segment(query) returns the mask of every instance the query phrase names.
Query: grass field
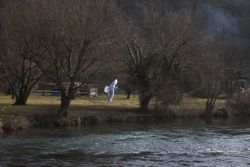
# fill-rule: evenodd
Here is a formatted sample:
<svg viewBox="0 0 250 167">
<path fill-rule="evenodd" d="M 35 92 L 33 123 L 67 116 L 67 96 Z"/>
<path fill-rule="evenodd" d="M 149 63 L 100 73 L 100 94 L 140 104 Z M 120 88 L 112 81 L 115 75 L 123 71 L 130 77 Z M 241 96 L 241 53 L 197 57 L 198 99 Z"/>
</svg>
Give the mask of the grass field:
<svg viewBox="0 0 250 167">
<path fill-rule="evenodd" d="M 125 122 L 141 123 L 146 122 L 165 121 L 171 118 L 194 118 L 203 117 L 206 99 L 192 98 L 184 98 L 180 104 L 171 106 L 165 111 L 157 110 L 151 110 L 148 112 L 138 112 L 139 104 L 138 97 L 133 97 L 129 100 L 124 96 L 116 96 L 110 104 L 106 98 L 107 97 L 101 96 L 96 98 L 80 97 L 73 100 L 69 108 L 69 115 L 66 119 L 58 117 L 56 113 L 59 107 L 60 101 L 60 97 L 42 96 L 30 96 L 26 106 L 17 106 L 13 105 L 14 101 L 10 96 L 2 95 L 0 97 L 0 122 L 2 127 L 4 124 L 5 129 L 13 131 L 20 129 L 25 129 L 31 127 L 43 127 L 74 126 L 82 125 L 87 126 L 99 123 L 110 123 L 114 122 L 118 123 Z M 216 108 L 214 114 L 218 115 L 222 112 L 216 109 L 223 107 L 225 103 L 225 100 L 218 100 L 215 107 Z M 155 104 L 153 99 L 150 108 L 153 108 Z"/>
<path fill-rule="evenodd" d="M 129 100 L 124 96 L 115 96 L 112 102 L 113 103 L 109 103 L 104 95 L 96 98 L 82 97 L 76 98 L 74 101 L 73 99 L 69 109 L 71 114 L 84 115 L 98 112 L 99 113 L 117 112 L 122 111 L 129 111 L 137 109 L 139 106 L 138 97 L 133 97 Z M 60 103 L 60 97 L 44 96 L 30 96 L 26 106 L 19 106 L 11 105 L 15 102 L 10 96 L 4 95 L 0 95 L 0 116 L 17 115 L 28 114 L 36 112 L 51 111 L 56 111 Z M 170 107 L 174 112 L 178 113 L 204 110 L 206 99 L 196 98 L 184 98 L 182 102 L 178 105 L 175 105 Z M 226 101 L 222 99 L 218 99 L 216 103 L 216 108 L 222 107 Z"/>
<path fill-rule="evenodd" d="M 75 100 L 72 100 L 69 110 L 71 114 L 78 114 L 80 115 L 85 114 L 91 112 L 101 112 L 118 111 L 122 111 L 129 110 L 139 108 L 138 97 L 132 98 L 128 100 L 125 96 L 117 96 L 114 98 L 112 103 L 109 103 L 106 98 L 106 97 L 103 96 L 95 98 L 83 97 L 76 98 Z M 16 115 L 16 114 L 20 115 L 32 113 L 36 112 L 51 111 L 55 111 L 58 109 L 60 102 L 60 97 L 44 96 L 30 96 L 27 102 L 27 105 L 23 106 L 19 106 L 11 105 L 15 102 L 14 101 L 10 96 L 5 95 L 1 95 L 0 98 L 0 116 Z"/>
</svg>

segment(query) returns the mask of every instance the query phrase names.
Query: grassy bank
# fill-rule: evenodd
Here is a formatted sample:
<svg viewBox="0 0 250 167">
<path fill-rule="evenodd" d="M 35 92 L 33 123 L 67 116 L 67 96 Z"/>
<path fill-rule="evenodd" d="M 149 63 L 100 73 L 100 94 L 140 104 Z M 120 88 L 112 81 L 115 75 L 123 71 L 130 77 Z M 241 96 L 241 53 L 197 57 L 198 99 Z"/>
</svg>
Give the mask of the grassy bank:
<svg viewBox="0 0 250 167">
<path fill-rule="evenodd" d="M 129 100 L 124 96 L 115 96 L 115 97 L 112 103 L 109 103 L 106 98 L 107 97 L 102 96 L 101 97 L 95 98 L 81 97 L 73 100 L 71 105 L 69 109 L 70 113 L 71 123 L 68 123 L 64 121 L 58 123 L 59 125 L 64 124 L 62 125 L 73 124 L 73 125 L 80 124 L 86 125 L 90 124 L 94 124 L 104 122 L 142 122 L 160 120 L 164 120 L 170 118 L 174 118 L 178 117 L 183 118 L 198 117 L 202 116 L 204 109 L 206 99 L 192 98 L 185 98 L 181 104 L 169 107 L 168 111 L 163 112 L 155 111 L 151 111 L 146 113 L 142 113 L 137 110 L 139 107 L 138 97 L 133 97 Z M 29 98 L 26 106 L 16 106 L 12 105 L 14 101 L 12 100 L 10 96 L 6 96 L 2 95 L 0 98 L 0 122 L 6 122 L 6 120 L 9 120 L 9 124 L 14 127 L 19 126 L 20 127 L 16 129 L 22 129 L 26 127 L 33 126 L 34 122 L 29 123 L 31 118 L 31 122 L 35 119 L 46 119 L 46 121 L 42 123 L 45 127 L 52 119 L 48 117 L 54 117 L 60 102 L 60 98 L 56 97 L 32 96 Z M 225 100 L 218 100 L 216 104 L 215 114 L 220 112 L 218 109 L 224 107 Z M 153 108 L 154 103 L 153 101 L 152 106 Z"/>
<path fill-rule="evenodd" d="M 86 97 L 82 97 L 72 100 L 69 110 L 71 114 L 76 114 L 80 116 L 83 116 L 91 114 L 96 115 L 105 114 L 114 112 L 118 113 L 132 110 L 136 110 L 139 107 L 138 98 L 132 98 L 129 100 L 122 96 L 117 96 L 111 104 L 106 99 L 106 97 L 90 98 Z M 14 101 L 8 96 L 0 96 L 0 117 L 4 118 L 12 116 L 21 115 L 21 116 L 26 115 L 45 112 L 56 112 L 60 103 L 60 98 L 58 97 L 31 96 L 28 101 L 26 106 L 18 106 L 12 105 Z"/>
</svg>

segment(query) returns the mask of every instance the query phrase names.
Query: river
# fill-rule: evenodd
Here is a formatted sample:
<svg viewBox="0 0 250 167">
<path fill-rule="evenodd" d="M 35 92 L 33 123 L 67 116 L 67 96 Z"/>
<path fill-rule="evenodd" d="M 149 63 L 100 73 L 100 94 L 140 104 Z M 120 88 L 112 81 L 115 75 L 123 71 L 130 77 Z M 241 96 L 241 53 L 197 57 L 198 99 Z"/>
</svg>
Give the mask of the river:
<svg viewBox="0 0 250 167">
<path fill-rule="evenodd" d="M 32 166 L 36 167 L 41 166 L 91 166 L 187 166 L 250 166 L 250 121 L 246 120 L 213 120 L 209 125 L 202 120 L 177 120 L 154 124 L 106 124 L 92 127 L 84 128 L 48 129 L 32 129 L 16 133 L 9 134 L 5 137 L 0 139 L 0 167 L 11 166 Z"/>
</svg>

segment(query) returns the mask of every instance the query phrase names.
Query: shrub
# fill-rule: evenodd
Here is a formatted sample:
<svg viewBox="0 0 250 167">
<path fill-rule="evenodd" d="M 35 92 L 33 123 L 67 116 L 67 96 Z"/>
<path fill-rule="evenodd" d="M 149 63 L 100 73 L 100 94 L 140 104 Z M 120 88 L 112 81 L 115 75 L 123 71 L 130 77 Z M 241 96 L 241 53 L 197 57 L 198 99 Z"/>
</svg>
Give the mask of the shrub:
<svg viewBox="0 0 250 167">
<path fill-rule="evenodd" d="M 175 105 L 180 103 L 182 99 L 182 93 L 180 89 L 180 88 L 176 82 L 170 82 L 168 83 L 164 83 L 166 84 L 162 85 L 157 95 L 157 101 L 161 103 L 159 103 L 161 107 L 159 107 L 164 109 L 164 110 L 170 105 Z"/>
<path fill-rule="evenodd" d="M 227 102 L 227 106 L 232 112 L 240 114 L 250 114 L 250 91 L 248 90 L 244 90 L 234 96 L 233 98 L 228 100 Z"/>
<path fill-rule="evenodd" d="M 30 121 L 27 117 L 21 116 L 15 116 L 17 117 L 13 117 L 6 120 L 4 125 L 3 128 L 6 131 L 11 131 L 25 129 L 29 128 L 31 126 L 31 122 Z"/>
</svg>

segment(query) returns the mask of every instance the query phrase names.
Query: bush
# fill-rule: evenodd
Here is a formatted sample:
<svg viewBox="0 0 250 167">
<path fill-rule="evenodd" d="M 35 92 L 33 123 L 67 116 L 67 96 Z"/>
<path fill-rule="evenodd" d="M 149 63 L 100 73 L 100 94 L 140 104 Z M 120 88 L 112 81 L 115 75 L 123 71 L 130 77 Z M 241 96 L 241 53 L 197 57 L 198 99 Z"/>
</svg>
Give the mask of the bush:
<svg viewBox="0 0 250 167">
<path fill-rule="evenodd" d="M 81 123 L 81 118 L 75 115 L 69 115 L 66 117 L 59 117 L 57 113 L 58 112 L 48 111 L 50 112 L 45 112 L 35 113 L 32 118 L 33 122 L 33 125 L 36 127 L 62 127 L 75 126 L 79 126 Z"/>
<path fill-rule="evenodd" d="M 176 82 L 171 82 L 164 84 L 164 86 L 162 85 L 157 95 L 157 99 L 159 103 L 160 101 L 161 108 L 165 109 L 170 105 L 176 105 L 180 103 L 182 99 L 182 93 L 180 89 L 180 88 Z"/>
<path fill-rule="evenodd" d="M 17 117 L 13 117 L 6 120 L 4 125 L 3 128 L 5 131 L 9 131 L 20 130 L 29 128 L 31 126 L 31 122 L 30 121 L 27 117 L 21 116 L 15 116 Z"/>
<path fill-rule="evenodd" d="M 248 90 L 244 90 L 242 91 L 236 95 L 231 99 L 227 101 L 227 106 L 232 112 L 240 114 L 250 114 L 250 91 Z"/>
</svg>

